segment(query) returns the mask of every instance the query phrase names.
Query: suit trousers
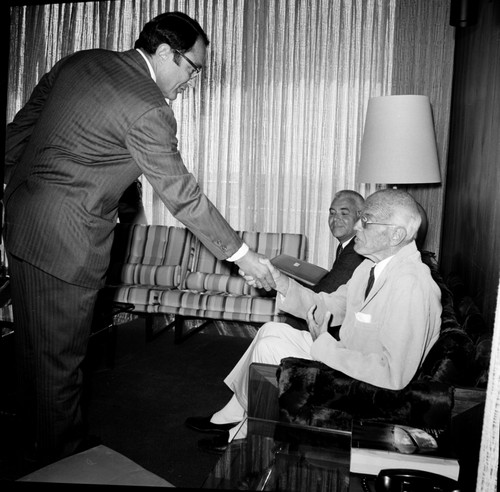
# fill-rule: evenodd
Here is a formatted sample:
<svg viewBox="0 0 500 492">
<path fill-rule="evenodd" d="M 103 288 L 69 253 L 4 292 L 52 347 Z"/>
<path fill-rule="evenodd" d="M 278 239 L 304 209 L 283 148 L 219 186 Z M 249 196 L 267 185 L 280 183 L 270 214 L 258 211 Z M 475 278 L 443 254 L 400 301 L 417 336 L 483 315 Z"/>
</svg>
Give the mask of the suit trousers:
<svg viewBox="0 0 500 492">
<path fill-rule="evenodd" d="M 298 330 L 284 323 L 268 322 L 263 325 L 258 331 L 251 344 L 224 381 L 227 386 L 233 391 L 243 409 L 248 411 L 248 382 L 249 368 L 252 363 L 280 364 L 282 358 L 289 357 L 296 357 L 311 360 L 310 350 L 313 340 L 309 331 Z"/>
<path fill-rule="evenodd" d="M 75 452 L 83 440 L 85 433 L 82 411 L 83 382 L 82 363 L 85 357 L 91 332 L 93 312 L 98 290 L 69 284 L 12 255 L 8 255 L 11 282 L 16 347 L 16 368 L 18 381 L 18 395 L 19 435 L 21 443 L 21 459 L 33 461 L 43 465 L 56 461 Z"/>
</svg>

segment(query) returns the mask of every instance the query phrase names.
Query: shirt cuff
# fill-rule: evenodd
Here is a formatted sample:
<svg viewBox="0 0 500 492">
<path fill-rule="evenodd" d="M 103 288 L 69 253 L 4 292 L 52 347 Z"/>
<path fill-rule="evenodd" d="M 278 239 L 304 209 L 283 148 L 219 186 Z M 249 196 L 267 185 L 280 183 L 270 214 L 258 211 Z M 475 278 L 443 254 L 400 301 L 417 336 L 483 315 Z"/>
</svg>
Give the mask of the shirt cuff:
<svg viewBox="0 0 500 492">
<path fill-rule="evenodd" d="M 240 259 L 244 256 L 246 255 L 249 250 L 249 246 L 244 243 L 243 243 L 239 250 L 234 253 L 231 257 L 227 258 L 227 261 L 232 262 L 238 261 Z"/>
</svg>

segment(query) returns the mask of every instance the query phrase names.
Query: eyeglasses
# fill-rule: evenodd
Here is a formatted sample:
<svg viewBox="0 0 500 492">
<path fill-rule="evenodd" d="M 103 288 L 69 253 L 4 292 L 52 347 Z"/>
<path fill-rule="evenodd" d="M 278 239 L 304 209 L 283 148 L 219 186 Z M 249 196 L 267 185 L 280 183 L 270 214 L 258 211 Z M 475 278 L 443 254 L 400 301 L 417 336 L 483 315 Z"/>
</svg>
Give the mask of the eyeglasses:
<svg viewBox="0 0 500 492">
<path fill-rule="evenodd" d="M 370 225 L 388 226 L 391 227 L 399 227 L 398 225 L 392 224 L 383 223 L 373 222 L 369 222 L 368 218 L 366 216 L 362 215 L 359 218 L 360 221 L 363 229 Z"/>
<path fill-rule="evenodd" d="M 185 60 L 190 64 L 193 69 L 193 71 L 190 76 L 190 80 L 198 76 L 201 71 L 201 67 L 199 67 L 196 65 L 188 58 L 181 52 L 179 50 L 175 49 L 174 51 L 178 54 Z"/>
</svg>

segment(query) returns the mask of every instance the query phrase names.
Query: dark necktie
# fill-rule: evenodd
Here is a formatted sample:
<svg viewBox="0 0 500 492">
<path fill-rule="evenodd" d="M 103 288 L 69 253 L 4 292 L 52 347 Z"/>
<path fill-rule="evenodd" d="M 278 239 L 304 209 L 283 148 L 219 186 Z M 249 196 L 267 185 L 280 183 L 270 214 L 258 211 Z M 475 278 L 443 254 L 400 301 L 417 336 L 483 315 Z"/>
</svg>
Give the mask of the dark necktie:
<svg viewBox="0 0 500 492">
<path fill-rule="evenodd" d="M 370 271 L 370 273 L 367 286 L 365 292 L 365 299 L 366 299 L 373 286 L 374 282 L 374 271 L 375 267 L 372 267 Z"/>
<path fill-rule="evenodd" d="M 336 253 L 336 259 L 338 259 L 343 250 L 342 244 L 340 243 L 339 243 Z"/>
</svg>

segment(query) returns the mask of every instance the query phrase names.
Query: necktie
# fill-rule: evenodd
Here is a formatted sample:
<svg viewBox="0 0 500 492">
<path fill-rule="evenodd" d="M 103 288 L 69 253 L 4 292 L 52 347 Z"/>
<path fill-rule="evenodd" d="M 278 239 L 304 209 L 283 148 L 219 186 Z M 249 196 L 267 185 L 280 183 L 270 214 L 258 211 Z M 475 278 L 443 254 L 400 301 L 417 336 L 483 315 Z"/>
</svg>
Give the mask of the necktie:
<svg viewBox="0 0 500 492">
<path fill-rule="evenodd" d="M 338 259 L 338 258 L 342 252 L 343 250 L 342 244 L 340 243 L 339 243 L 336 253 L 336 259 Z"/>
<path fill-rule="evenodd" d="M 374 283 L 374 271 L 375 267 L 372 267 L 370 271 L 370 273 L 367 286 L 365 292 L 365 299 L 366 299 Z"/>
</svg>

